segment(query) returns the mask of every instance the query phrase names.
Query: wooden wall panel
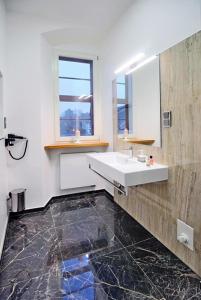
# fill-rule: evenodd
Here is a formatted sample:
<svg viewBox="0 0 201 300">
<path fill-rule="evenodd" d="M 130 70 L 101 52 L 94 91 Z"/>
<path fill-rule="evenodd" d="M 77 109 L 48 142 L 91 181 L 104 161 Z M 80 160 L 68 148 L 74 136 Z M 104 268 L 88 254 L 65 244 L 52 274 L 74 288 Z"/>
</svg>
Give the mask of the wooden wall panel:
<svg viewBox="0 0 201 300">
<path fill-rule="evenodd" d="M 148 155 L 153 155 L 157 162 L 165 163 L 169 165 L 169 181 L 130 188 L 128 197 L 124 197 L 115 193 L 115 201 L 120 204 L 123 208 L 146 228 L 173 252 L 196 272 L 201 276 L 201 32 L 198 33 L 166 51 L 160 55 L 161 77 L 161 101 L 162 111 L 168 110 L 172 110 L 173 122 L 172 127 L 168 129 L 162 129 L 162 149 L 149 146 L 138 145 L 134 145 L 134 152 L 140 149 L 144 149 Z M 176 222 L 177 218 L 182 220 L 194 228 L 195 250 L 192 251 L 176 241 Z M 114 149 L 119 151 L 127 146 L 123 142 L 119 140 Z M 118 137 L 114 125 L 114 138 Z"/>
</svg>

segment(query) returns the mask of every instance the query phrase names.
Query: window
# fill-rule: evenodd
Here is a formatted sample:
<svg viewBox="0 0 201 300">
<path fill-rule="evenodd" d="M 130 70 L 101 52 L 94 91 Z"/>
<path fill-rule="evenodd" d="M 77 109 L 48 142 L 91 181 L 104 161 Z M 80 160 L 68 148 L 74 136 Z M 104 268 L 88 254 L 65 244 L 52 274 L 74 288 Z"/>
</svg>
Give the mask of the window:
<svg viewBox="0 0 201 300">
<path fill-rule="evenodd" d="M 93 60 L 59 56 L 58 67 L 58 79 L 59 83 L 58 87 L 59 93 L 59 116 L 60 136 L 61 138 L 74 136 L 77 129 L 79 129 L 81 136 L 94 136 L 94 123 L 93 82 Z"/>
<path fill-rule="evenodd" d="M 118 120 L 118 133 L 120 134 L 124 133 L 124 129 L 127 128 L 129 131 L 129 111 L 128 113 L 129 107 L 128 103 L 127 86 L 127 77 L 124 75 L 122 75 L 117 77 L 116 85 L 117 91 L 117 102 Z"/>
</svg>

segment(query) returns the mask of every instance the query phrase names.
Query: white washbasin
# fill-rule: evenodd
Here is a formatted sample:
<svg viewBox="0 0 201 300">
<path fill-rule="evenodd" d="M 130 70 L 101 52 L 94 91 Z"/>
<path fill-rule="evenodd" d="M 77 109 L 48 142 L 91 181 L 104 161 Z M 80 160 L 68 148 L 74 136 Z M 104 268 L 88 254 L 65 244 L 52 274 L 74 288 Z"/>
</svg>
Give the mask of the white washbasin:
<svg viewBox="0 0 201 300">
<path fill-rule="evenodd" d="M 119 165 L 117 164 L 124 165 L 130 163 L 135 163 L 135 160 L 130 158 L 129 156 L 118 152 L 105 152 L 103 153 L 96 153 L 95 155 L 98 154 L 98 159 L 104 163 L 106 163 L 110 165 Z M 93 155 L 95 154 L 91 154 Z"/>
<path fill-rule="evenodd" d="M 105 152 L 103 153 L 95 153 L 87 155 L 88 162 L 90 165 L 91 169 L 95 171 L 113 182 L 117 182 L 125 187 L 132 186 L 161 181 L 168 180 L 168 166 L 160 164 L 155 163 L 151 166 L 146 166 L 146 163 L 138 162 L 136 158 L 131 159 L 129 156 L 116 152 Z"/>
</svg>

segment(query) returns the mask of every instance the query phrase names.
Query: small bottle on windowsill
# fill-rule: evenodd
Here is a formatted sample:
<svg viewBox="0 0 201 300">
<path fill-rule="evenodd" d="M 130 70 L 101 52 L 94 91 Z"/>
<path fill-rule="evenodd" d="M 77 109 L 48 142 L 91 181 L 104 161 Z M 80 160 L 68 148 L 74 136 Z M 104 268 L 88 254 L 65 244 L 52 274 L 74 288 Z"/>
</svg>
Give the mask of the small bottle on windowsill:
<svg viewBox="0 0 201 300">
<path fill-rule="evenodd" d="M 128 140 L 128 129 L 126 127 L 124 130 L 124 140 Z"/>
<path fill-rule="evenodd" d="M 75 133 L 75 143 L 80 143 L 80 131 L 78 128 Z"/>
</svg>

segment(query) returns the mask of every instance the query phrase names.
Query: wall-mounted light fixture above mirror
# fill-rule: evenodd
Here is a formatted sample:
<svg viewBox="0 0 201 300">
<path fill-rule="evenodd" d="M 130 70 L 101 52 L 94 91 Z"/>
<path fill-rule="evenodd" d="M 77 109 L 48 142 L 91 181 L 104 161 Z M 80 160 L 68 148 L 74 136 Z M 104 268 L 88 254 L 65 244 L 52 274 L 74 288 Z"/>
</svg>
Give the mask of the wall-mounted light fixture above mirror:
<svg viewBox="0 0 201 300">
<path fill-rule="evenodd" d="M 117 112 L 117 131 L 118 137 L 126 139 L 130 142 L 141 144 L 139 143 L 161 147 L 161 131 L 160 84 L 160 75 L 159 56 L 152 56 L 144 60 L 133 66 L 123 74 L 118 75 L 115 80 L 115 85 L 116 89 L 115 93 L 116 97 L 115 103 Z"/>
<path fill-rule="evenodd" d="M 120 67 L 113 72 L 116 74 L 122 73 L 124 72 L 130 68 L 132 66 L 133 66 L 140 61 L 145 57 L 145 54 L 144 53 L 140 53 L 138 54 L 131 59 L 125 63 Z"/>
<path fill-rule="evenodd" d="M 126 75 L 128 75 L 136 71 L 141 68 L 147 64 L 148 64 L 157 58 L 157 57 L 158 56 L 154 55 L 150 57 L 149 57 L 136 65 L 132 67 L 131 65 L 130 69 L 126 72 Z"/>
</svg>

